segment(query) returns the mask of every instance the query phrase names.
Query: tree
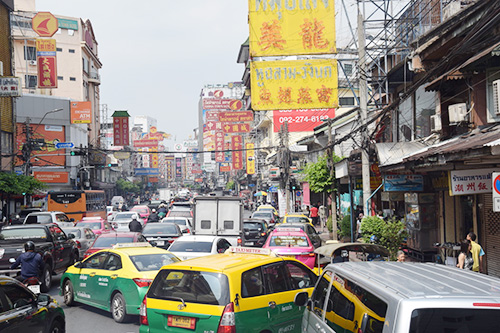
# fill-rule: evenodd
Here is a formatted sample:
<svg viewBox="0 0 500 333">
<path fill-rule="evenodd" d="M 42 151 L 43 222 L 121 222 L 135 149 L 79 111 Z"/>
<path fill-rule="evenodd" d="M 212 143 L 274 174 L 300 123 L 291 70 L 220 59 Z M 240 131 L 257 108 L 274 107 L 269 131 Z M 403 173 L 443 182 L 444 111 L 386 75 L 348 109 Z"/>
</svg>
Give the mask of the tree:
<svg viewBox="0 0 500 333">
<path fill-rule="evenodd" d="M 305 175 L 304 180 L 308 182 L 310 188 L 313 192 L 320 193 L 324 192 L 331 193 L 333 189 L 332 188 L 332 184 L 335 184 L 335 176 L 333 172 L 333 178 L 330 174 L 330 171 L 328 167 L 328 157 L 326 154 L 320 157 L 316 163 L 308 163 L 302 172 Z M 333 159 L 334 163 L 335 163 L 343 159 L 335 155 L 334 154 Z"/>
<path fill-rule="evenodd" d="M 392 260 L 395 260 L 397 252 L 403 241 L 408 235 L 405 229 L 405 224 L 401 221 L 394 218 L 386 221 L 376 216 L 369 216 L 364 218 L 363 219 L 361 225 L 361 232 L 364 242 L 368 243 L 372 241 L 377 244 L 384 246 L 390 251 Z"/>
<path fill-rule="evenodd" d="M 2 196 L 7 195 L 7 196 L 14 195 L 26 195 L 34 194 L 36 190 L 40 190 L 44 189 L 48 186 L 44 183 L 31 176 L 19 175 L 14 173 L 0 172 L 0 192 Z"/>
<path fill-rule="evenodd" d="M 122 195 L 126 195 L 128 193 L 139 194 L 141 190 L 141 187 L 137 184 L 135 184 L 122 178 L 121 178 L 117 180 L 116 185 L 117 189 L 121 192 Z"/>
</svg>

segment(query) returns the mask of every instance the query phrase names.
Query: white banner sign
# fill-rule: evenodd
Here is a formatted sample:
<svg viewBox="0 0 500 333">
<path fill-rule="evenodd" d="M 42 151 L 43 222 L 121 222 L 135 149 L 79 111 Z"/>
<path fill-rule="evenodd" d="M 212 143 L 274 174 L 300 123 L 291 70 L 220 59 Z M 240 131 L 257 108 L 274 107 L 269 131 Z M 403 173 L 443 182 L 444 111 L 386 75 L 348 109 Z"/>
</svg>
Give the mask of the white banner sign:
<svg viewBox="0 0 500 333">
<path fill-rule="evenodd" d="M 450 188 L 450 196 L 459 195 L 463 195 L 483 193 L 491 193 L 492 189 L 492 173 L 500 170 L 490 169 L 476 169 L 472 170 L 458 170 L 449 172 Z"/>
</svg>

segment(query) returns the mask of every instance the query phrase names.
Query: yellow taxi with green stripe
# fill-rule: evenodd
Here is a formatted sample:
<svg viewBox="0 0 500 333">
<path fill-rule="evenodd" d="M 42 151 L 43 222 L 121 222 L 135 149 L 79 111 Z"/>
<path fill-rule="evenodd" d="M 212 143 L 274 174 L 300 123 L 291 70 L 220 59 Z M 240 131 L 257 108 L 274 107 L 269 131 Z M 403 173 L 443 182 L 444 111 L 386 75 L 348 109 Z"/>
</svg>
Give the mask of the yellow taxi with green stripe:
<svg viewBox="0 0 500 333">
<path fill-rule="evenodd" d="M 294 304 L 295 295 L 300 291 L 311 294 L 318 277 L 306 266 L 296 259 L 277 256 L 268 249 L 237 247 L 231 247 L 225 253 L 191 259 L 162 267 L 152 283 L 142 304 L 140 314 L 140 333 L 171 332 L 225 332 L 229 333 L 244 332 L 300 332 L 302 316 L 305 308 Z"/>
<path fill-rule="evenodd" d="M 77 302 L 86 304 L 103 310 L 110 311 L 115 321 L 120 322 L 128 321 L 131 315 L 138 315 L 140 306 L 149 286 L 161 267 L 168 264 L 180 261 L 178 257 L 166 250 L 152 246 L 148 243 L 130 243 L 128 244 L 117 244 L 112 248 L 99 251 L 82 261 L 68 268 L 62 276 L 60 281 L 61 291 L 65 304 L 70 306 Z"/>
<path fill-rule="evenodd" d="M 312 219 L 303 214 L 286 214 L 283 219 L 282 223 L 306 223 L 314 227 L 314 226 L 312 223 Z"/>
</svg>

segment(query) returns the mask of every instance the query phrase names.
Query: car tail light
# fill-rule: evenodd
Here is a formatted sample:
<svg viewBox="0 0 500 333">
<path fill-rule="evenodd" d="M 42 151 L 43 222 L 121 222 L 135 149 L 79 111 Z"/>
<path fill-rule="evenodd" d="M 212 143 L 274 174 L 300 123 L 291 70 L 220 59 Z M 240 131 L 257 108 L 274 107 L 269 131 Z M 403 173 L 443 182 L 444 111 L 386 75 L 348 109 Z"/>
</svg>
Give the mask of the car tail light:
<svg viewBox="0 0 500 333">
<path fill-rule="evenodd" d="M 147 297 L 145 296 L 141 304 L 140 309 L 140 324 L 148 326 L 149 325 L 147 315 Z"/>
<path fill-rule="evenodd" d="M 240 246 L 242 245 L 242 239 L 239 237 L 237 240 L 237 245 Z"/>
<path fill-rule="evenodd" d="M 191 233 L 189 228 L 185 229 L 188 231 L 186 232 L 190 234 Z"/>
<path fill-rule="evenodd" d="M 74 241 L 78 249 L 82 248 L 81 247 L 81 243 L 80 242 L 76 240 L 77 241 Z"/>
<path fill-rule="evenodd" d="M 148 279 L 134 278 L 133 280 L 139 288 L 140 287 L 147 287 L 152 283 L 152 279 Z"/>
<path fill-rule="evenodd" d="M 217 333 L 235 333 L 236 331 L 235 325 L 234 304 L 231 302 L 225 306 L 224 310 L 221 317 L 218 328 Z"/>
<path fill-rule="evenodd" d="M 309 253 L 310 258 L 311 257 L 315 257 L 315 253 L 313 252 L 311 253 Z"/>
<path fill-rule="evenodd" d="M 260 234 L 262 235 L 260 236 L 266 236 L 266 233 L 264 232 Z"/>
</svg>

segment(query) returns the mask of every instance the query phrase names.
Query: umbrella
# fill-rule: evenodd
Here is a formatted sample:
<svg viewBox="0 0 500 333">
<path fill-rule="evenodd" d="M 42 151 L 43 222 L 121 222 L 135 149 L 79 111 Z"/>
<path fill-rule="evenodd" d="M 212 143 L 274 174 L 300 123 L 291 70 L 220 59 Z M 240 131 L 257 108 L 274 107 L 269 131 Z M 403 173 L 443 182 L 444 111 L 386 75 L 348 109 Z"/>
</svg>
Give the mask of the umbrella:
<svg viewBox="0 0 500 333">
<path fill-rule="evenodd" d="M 256 196 L 265 196 L 269 195 L 267 193 L 263 191 L 258 191 L 260 192 L 257 192 L 253 195 Z"/>
</svg>

